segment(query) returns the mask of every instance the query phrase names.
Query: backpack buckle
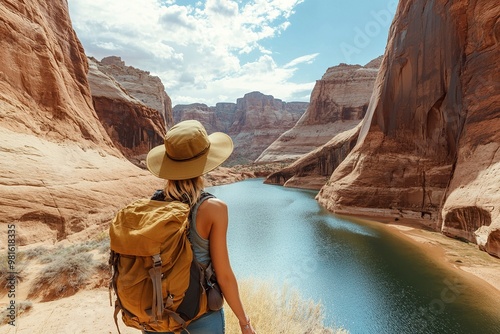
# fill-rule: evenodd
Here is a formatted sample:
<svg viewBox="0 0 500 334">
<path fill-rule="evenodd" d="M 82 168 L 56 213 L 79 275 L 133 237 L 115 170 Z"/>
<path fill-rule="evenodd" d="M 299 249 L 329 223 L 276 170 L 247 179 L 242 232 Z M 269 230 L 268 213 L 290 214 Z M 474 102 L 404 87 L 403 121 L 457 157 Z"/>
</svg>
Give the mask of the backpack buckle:
<svg viewBox="0 0 500 334">
<path fill-rule="evenodd" d="M 161 257 L 160 254 L 156 254 L 152 256 L 153 263 L 153 267 L 161 267 L 162 263 Z"/>
</svg>

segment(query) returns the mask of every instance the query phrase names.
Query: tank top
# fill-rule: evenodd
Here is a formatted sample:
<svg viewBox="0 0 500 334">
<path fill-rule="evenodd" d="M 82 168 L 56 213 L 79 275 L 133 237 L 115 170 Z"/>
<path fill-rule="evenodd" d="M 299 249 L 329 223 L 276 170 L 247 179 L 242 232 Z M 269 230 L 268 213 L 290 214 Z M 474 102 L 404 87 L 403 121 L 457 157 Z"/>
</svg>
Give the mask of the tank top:
<svg viewBox="0 0 500 334">
<path fill-rule="evenodd" d="M 214 198 L 216 197 L 206 192 L 203 192 L 197 202 L 192 208 L 190 214 L 190 231 L 189 237 L 192 244 L 195 258 L 202 264 L 206 266 L 210 264 L 211 260 L 209 248 L 210 244 L 208 239 L 202 238 L 197 231 L 196 226 L 196 222 L 197 212 L 200 205 L 206 200 L 210 198 Z"/>
<path fill-rule="evenodd" d="M 191 208 L 189 217 L 190 221 L 190 226 L 189 237 L 191 244 L 192 242 L 194 256 L 199 262 L 206 266 L 210 264 L 211 260 L 209 248 L 209 240 L 202 238 L 198 233 L 196 229 L 196 222 L 197 212 L 200 205 L 206 200 L 210 198 L 215 198 L 215 196 L 207 192 L 203 191 L 200 196 L 196 204 Z M 160 201 L 165 201 L 165 195 L 163 190 L 156 190 L 156 191 L 150 199 Z"/>
</svg>

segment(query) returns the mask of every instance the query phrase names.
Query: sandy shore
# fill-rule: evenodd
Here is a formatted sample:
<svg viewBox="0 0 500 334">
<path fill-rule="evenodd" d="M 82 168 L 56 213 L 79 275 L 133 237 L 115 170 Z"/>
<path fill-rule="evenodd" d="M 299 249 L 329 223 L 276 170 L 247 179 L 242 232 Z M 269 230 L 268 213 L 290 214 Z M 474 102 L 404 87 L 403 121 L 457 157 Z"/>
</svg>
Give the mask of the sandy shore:
<svg viewBox="0 0 500 334">
<path fill-rule="evenodd" d="M 494 257 L 483 251 L 479 250 L 478 246 L 474 244 L 464 242 L 450 238 L 438 233 L 398 224 L 386 224 L 389 228 L 394 230 L 408 238 L 414 243 L 421 246 L 428 252 L 432 253 L 434 258 L 445 263 L 452 268 L 457 268 L 463 271 L 471 274 L 487 283 L 496 290 L 500 298 L 500 259 Z"/>
</svg>

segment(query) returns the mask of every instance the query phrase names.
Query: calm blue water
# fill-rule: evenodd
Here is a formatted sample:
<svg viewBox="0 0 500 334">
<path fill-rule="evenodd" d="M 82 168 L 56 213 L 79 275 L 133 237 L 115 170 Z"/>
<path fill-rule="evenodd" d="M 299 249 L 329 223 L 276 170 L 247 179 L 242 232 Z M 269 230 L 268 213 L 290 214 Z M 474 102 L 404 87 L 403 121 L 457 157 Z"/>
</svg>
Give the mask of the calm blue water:
<svg viewBox="0 0 500 334">
<path fill-rule="evenodd" d="M 226 185 L 206 189 L 228 204 L 230 224 L 228 234 L 228 243 L 232 266 L 238 278 L 252 277 L 286 283 L 300 289 L 303 296 L 323 303 L 327 315 L 326 324 L 340 326 L 355 333 L 500 333 L 500 310 L 493 312 L 481 309 L 477 300 L 488 306 L 488 299 L 449 269 L 433 264 L 422 250 L 388 233 L 377 224 L 368 224 L 345 220 L 331 214 L 320 207 L 314 199 L 315 192 L 280 187 L 263 184 L 260 178 Z"/>
</svg>

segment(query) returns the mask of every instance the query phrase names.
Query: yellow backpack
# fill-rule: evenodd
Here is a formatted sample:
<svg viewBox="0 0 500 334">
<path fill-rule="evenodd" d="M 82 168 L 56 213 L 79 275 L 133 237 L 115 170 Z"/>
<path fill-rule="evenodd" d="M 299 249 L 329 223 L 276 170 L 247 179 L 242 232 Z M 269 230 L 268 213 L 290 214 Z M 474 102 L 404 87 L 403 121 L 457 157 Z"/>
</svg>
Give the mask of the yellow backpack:
<svg viewBox="0 0 500 334">
<path fill-rule="evenodd" d="M 114 319 L 119 332 L 117 316 L 121 310 L 124 324 L 142 330 L 162 332 L 168 331 L 179 332 L 192 321 L 207 312 L 207 298 L 204 286 L 204 268 L 196 261 L 188 238 L 189 226 L 189 205 L 176 201 L 159 201 L 147 199 L 142 199 L 134 202 L 119 211 L 114 218 L 109 229 L 111 253 L 110 260 L 113 273 L 110 288 L 114 290 L 116 295 Z"/>
</svg>

